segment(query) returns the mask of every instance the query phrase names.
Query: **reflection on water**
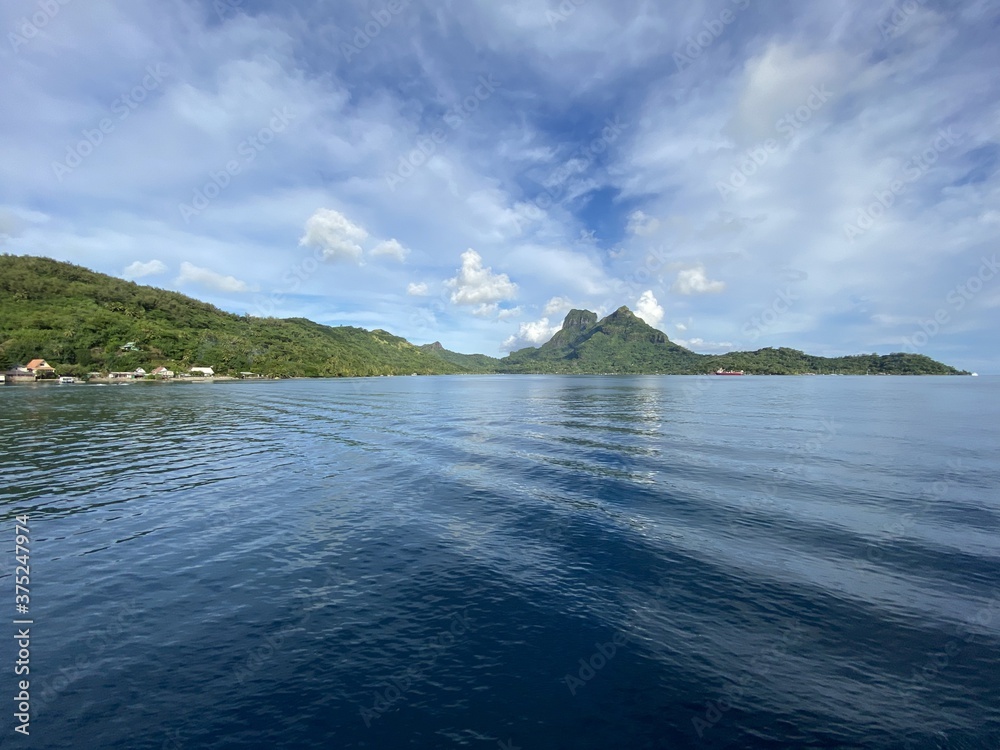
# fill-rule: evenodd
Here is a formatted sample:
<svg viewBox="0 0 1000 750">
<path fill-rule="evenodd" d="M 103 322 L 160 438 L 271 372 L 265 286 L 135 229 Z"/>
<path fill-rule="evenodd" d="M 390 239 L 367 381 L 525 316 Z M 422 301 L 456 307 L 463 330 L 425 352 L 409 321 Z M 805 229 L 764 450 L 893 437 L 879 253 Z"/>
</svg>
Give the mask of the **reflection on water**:
<svg viewBox="0 0 1000 750">
<path fill-rule="evenodd" d="M 989 378 L 784 378 L 487 376 L 218 384 L 211 387 L 8 387 L 0 389 L 0 426 L 4 433 L 2 511 L 8 528 L 17 512 L 32 515 L 32 611 L 41 635 L 32 650 L 33 748 L 346 747 L 540 747 L 996 747 L 1000 741 L 996 668 L 1000 630 L 997 441 L 1000 381 Z"/>
</svg>

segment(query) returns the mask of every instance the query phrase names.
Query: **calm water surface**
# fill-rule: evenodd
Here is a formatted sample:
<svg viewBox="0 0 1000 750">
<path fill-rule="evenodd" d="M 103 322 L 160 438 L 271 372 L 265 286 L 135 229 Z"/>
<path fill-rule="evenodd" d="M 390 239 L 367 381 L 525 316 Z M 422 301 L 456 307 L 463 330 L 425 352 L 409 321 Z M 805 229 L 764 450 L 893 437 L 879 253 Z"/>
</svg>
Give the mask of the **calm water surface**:
<svg viewBox="0 0 1000 750">
<path fill-rule="evenodd" d="M 787 378 L 482 376 L 126 386 L 9 386 L 0 388 L 2 576 L 9 619 L 1 653 L 5 709 L 0 746 L 36 748 L 716 748 L 1000 748 L 1000 378 L 791 377 Z M 31 736 L 13 733 L 13 516 L 31 516 Z"/>
</svg>

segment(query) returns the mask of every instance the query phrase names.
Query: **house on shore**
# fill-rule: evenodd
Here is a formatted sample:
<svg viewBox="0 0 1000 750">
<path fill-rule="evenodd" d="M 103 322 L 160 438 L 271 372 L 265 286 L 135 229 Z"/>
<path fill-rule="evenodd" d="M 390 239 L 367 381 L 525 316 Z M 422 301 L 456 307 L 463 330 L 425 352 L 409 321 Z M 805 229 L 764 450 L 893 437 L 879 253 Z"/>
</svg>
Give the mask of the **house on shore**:
<svg viewBox="0 0 1000 750">
<path fill-rule="evenodd" d="M 137 377 L 135 371 L 120 371 L 118 372 L 110 372 L 108 376 L 110 380 L 133 380 Z"/>
<path fill-rule="evenodd" d="M 262 379 L 263 377 L 262 375 L 250 372 L 244 372 L 240 371 L 239 375 L 241 379 Z"/>
<path fill-rule="evenodd" d="M 36 378 L 35 373 L 23 365 L 15 365 L 6 371 L 6 380 L 13 382 L 20 381 L 25 381 L 29 380 L 34 381 Z"/>
<path fill-rule="evenodd" d="M 193 376 L 210 377 L 216 376 L 212 367 L 191 367 L 188 372 Z"/>
<path fill-rule="evenodd" d="M 26 367 L 27 370 L 35 375 L 36 379 L 56 378 L 56 373 L 55 368 L 51 367 L 44 359 L 38 358 L 30 361 Z"/>
<path fill-rule="evenodd" d="M 163 366 L 161 366 L 154 369 L 150 374 L 155 377 L 161 379 L 171 379 L 175 377 L 175 372 Z"/>
</svg>

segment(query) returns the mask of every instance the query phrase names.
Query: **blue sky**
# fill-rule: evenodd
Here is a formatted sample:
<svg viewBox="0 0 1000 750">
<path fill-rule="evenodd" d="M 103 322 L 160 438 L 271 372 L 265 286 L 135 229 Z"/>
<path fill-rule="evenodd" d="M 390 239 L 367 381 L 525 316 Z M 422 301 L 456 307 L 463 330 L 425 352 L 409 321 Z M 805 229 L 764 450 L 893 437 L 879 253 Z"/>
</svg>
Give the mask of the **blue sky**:
<svg viewBox="0 0 1000 750">
<path fill-rule="evenodd" d="M 453 350 L 494 354 L 548 340 L 571 306 L 606 313 L 626 304 L 670 337 L 702 353 L 786 345 L 821 355 L 913 351 L 981 372 L 999 372 L 1000 98 L 1000 7 L 994 2 L 803 3 L 732 0 L 671 4 L 630 0 L 435 0 L 339 2 L 11 0 L 0 6 L 0 96 L 0 251 L 53 257 L 204 299 L 228 310 L 390 330 L 419 344 L 439 340 Z"/>
</svg>

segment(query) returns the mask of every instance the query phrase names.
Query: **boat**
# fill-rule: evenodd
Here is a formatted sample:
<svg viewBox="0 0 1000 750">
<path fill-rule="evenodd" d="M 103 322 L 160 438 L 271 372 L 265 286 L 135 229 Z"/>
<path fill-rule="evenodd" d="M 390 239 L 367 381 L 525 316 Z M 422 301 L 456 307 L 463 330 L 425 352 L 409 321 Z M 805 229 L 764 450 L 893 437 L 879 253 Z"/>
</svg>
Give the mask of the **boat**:
<svg viewBox="0 0 1000 750">
<path fill-rule="evenodd" d="M 742 370 L 737 371 L 729 370 L 725 370 L 721 368 L 714 373 L 716 375 L 739 376 L 745 375 L 745 372 Z"/>
<path fill-rule="evenodd" d="M 57 380 L 61 384 L 76 384 L 76 378 L 72 376 L 62 376 Z"/>
<path fill-rule="evenodd" d="M 971 375 L 973 377 L 978 377 L 978 373 L 976 372 L 972 372 Z"/>
</svg>

